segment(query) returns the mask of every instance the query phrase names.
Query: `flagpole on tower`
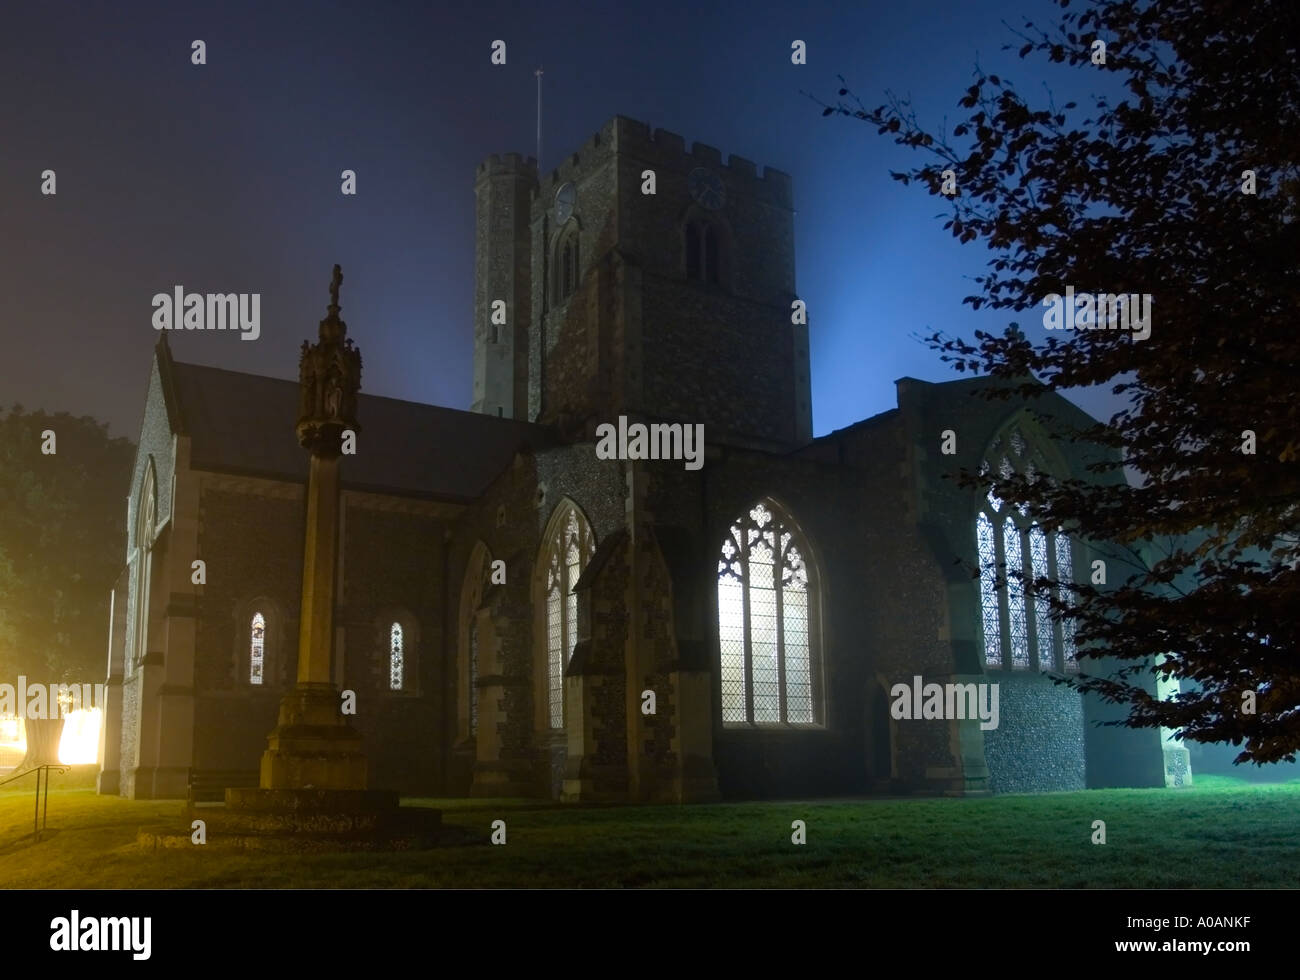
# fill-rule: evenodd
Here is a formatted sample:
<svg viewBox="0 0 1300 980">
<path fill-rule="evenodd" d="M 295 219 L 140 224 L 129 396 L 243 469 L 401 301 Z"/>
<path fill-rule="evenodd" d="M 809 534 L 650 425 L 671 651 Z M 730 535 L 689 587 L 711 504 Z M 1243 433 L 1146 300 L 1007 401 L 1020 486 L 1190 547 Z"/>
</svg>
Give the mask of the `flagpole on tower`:
<svg viewBox="0 0 1300 980">
<path fill-rule="evenodd" d="M 541 85 L 543 70 L 540 66 L 534 73 L 537 79 L 537 133 L 536 137 L 537 149 L 536 155 L 539 177 L 541 173 L 542 124 L 541 120 L 542 108 L 542 94 Z"/>
</svg>

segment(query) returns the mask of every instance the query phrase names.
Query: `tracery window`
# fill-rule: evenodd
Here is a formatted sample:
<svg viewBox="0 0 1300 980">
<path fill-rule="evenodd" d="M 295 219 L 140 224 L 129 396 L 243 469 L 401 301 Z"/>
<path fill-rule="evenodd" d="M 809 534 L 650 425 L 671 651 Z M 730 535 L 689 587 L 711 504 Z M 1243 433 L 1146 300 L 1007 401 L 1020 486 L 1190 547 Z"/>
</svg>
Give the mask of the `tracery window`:
<svg viewBox="0 0 1300 980">
<path fill-rule="evenodd" d="M 724 724 L 813 725 L 822 723 L 821 670 L 814 619 L 818 595 L 806 561 L 807 548 L 792 523 L 778 516 L 761 501 L 732 524 L 723 543 L 718 564 L 718 604 L 721 665 L 722 713 Z"/>
<path fill-rule="evenodd" d="M 548 688 L 548 709 L 550 726 L 553 730 L 564 728 L 563 673 L 573 653 L 577 638 L 577 598 L 573 591 L 584 568 L 594 552 L 594 543 L 590 528 L 574 506 L 566 504 L 548 544 L 546 563 L 546 596 Z"/>
<path fill-rule="evenodd" d="M 403 691 L 404 681 L 404 632 L 400 623 L 394 622 L 390 626 L 389 659 L 389 675 L 390 691 Z"/>
<path fill-rule="evenodd" d="M 976 542 L 980 571 L 979 590 L 985 666 L 994 669 L 1029 670 L 1032 661 L 1039 670 L 1078 670 L 1072 620 L 1052 623 L 1048 601 L 1025 585 L 1041 577 L 1057 582 L 1060 600 L 1068 599 L 1068 584 L 1074 580 L 1070 539 L 1059 530 L 1047 530 L 1032 519 L 1025 508 L 1009 506 L 989 489 L 976 516 Z M 1046 467 L 1017 426 L 993 441 L 981 470 L 990 475 L 995 468 L 1004 479 L 1017 472 L 1034 480 L 1046 472 Z M 1005 565 L 1007 572 L 1020 572 L 1026 577 L 1023 582 L 1009 576 L 999 584 L 999 569 Z"/>
<path fill-rule="evenodd" d="M 265 618 L 259 610 L 252 617 L 250 628 L 250 636 L 249 683 L 255 685 L 264 684 L 266 627 Z"/>
</svg>

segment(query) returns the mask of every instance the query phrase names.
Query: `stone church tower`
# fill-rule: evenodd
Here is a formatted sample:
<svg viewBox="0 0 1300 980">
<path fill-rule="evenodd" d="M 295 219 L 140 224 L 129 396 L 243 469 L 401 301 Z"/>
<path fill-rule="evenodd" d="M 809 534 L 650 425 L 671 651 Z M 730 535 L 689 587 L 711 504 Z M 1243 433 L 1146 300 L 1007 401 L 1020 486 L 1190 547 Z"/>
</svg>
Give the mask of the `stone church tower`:
<svg viewBox="0 0 1300 980">
<path fill-rule="evenodd" d="M 477 217 L 475 251 L 473 411 L 515 419 L 527 418 L 527 375 L 532 272 L 529 227 L 529 217 L 538 182 L 534 159 L 522 160 L 518 154 L 507 154 L 504 158 L 492 157 L 479 167 L 475 188 Z M 506 324 L 493 323 L 493 301 L 503 301 Z"/>
<path fill-rule="evenodd" d="M 539 182 L 534 161 L 512 153 L 480 163 L 477 176 L 474 411 L 558 425 L 566 432 L 580 432 L 621 415 L 704 424 L 712 443 L 791 449 L 812 438 L 807 327 L 790 322 L 795 292 L 792 188 L 789 176 L 768 167 L 760 177 L 754 164 L 733 154 L 724 165 L 718 150 L 696 142 L 688 153 L 682 137 L 618 116 Z"/>
</svg>

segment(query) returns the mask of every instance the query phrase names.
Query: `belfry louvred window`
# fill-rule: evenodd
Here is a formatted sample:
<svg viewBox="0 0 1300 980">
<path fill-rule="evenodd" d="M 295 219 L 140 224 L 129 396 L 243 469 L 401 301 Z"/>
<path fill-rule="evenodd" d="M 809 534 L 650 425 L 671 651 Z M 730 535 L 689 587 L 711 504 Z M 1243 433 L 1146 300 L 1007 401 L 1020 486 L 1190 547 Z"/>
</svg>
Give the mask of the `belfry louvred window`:
<svg viewBox="0 0 1300 980">
<path fill-rule="evenodd" d="M 561 232 L 556 240 L 554 259 L 554 270 L 553 301 L 557 304 L 566 302 L 577 289 L 580 273 L 578 228 L 572 223 Z"/>
<path fill-rule="evenodd" d="M 711 221 L 700 220 L 689 223 L 685 229 L 685 255 L 686 275 L 688 279 L 717 285 L 720 281 L 721 249 L 718 230 Z"/>
</svg>

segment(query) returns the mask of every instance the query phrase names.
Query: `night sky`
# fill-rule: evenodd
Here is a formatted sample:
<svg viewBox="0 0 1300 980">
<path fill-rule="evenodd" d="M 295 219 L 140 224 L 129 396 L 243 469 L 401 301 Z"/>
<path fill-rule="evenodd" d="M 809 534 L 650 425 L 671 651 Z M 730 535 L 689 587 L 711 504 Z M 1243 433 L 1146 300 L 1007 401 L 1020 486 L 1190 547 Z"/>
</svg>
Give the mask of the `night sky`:
<svg viewBox="0 0 1300 980">
<path fill-rule="evenodd" d="M 1047 25 L 1059 8 L 1042 0 L 926 3 L 697 3 L 475 3 L 459 9 L 428 2 L 272 3 L 7 3 L 0 63 L 0 298 L 0 404 L 92 415 L 136 440 L 154 343 L 151 297 L 170 291 L 261 293 L 261 338 L 249 343 L 236 332 L 168 332 L 176 359 L 296 380 L 298 349 L 324 316 L 331 265 L 343 266 L 342 314 L 365 356 L 364 392 L 468 409 L 471 391 L 474 168 L 490 152 L 536 153 L 536 66 L 543 65 L 543 172 L 619 113 L 792 174 L 796 208 L 797 289 L 809 308 L 815 434 L 822 434 L 895 406 L 893 380 L 908 375 L 938 382 L 958 377 L 913 335 L 935 328 L 968 335 L 977 327 L 1002 329 L 1008 314 L 974 313 L 960 302 L 991 255 L 980 242 L 959 246 L 942 226 L 943 203 L 887 174 L 926 162 L 859 121 L 824 117 L 805 91 L 833 101 L 841 72 L 869 107 L 884 102 L 886 88 L 911 96 L 923 123 L 961 120 L 958 101 L 976 64 L 1011 78 L 1036 103 L 1047 80 L 1058 100 L 1088 95 L 1094 80 L 1001 50 L 1026 15 Z M 339 194 L 343 169 L 357 171 L 357 196 Z M 40 173 L 57 172 L 57 196 L 40 194 Z M 808 65 L 790 64 L 794 39 L 807 42 Z M 489 63 L 495 39 L 507 41 L 507 65 Z M 190 64 L 194 39 L 207 42 L 207 65 Z M 1096 412 L 1104 401 L 1085 397 L 1080 403 Z"/>
</svg>

